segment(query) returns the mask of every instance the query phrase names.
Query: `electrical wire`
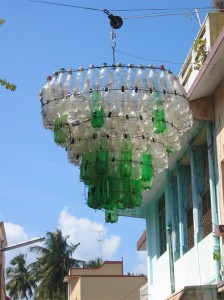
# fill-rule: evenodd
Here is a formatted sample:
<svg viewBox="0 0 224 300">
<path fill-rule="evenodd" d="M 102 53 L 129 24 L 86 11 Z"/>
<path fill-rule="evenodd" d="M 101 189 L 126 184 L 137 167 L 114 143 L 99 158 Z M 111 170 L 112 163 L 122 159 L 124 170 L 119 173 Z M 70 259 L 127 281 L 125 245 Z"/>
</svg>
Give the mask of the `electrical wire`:
<svg viewBox="0 0 224 300">
<path fill-rule="evenodd" d="M 143 286 L 146 282 L 144 283 L 142 283 L 139 285 L 134 289 L 130 292 L 120 299 L 120 300 L 124 300 L 125 299 L 134 292 Z"/>
<path fill-rule="evenodd" d="M 186 65 L 186 62 L 176 62 L 167 60 L 155 59 L 147 58 L 138 56 L 128 53 L 118 50 L 115 49 L 115 52 L 128 56 L 136 58 L 142 60 L 150 61 L 154 62 L 167 63 L 178 65 Z M 217 64 L 207 63 L 209 64 L 203 63 L 202 66 L 213 66 Z M 192 62 L 188 64 L 193 66 L 196 64 Z M 153 67 L 156 68 L 158 69 L 158 67 Z"/>
<path fill-rule="evenodd" d="M 188 12 L 190 11 L 186 11 L 184 12 L 178 12 L 168 13 L 160 14 L 156 13 L 148 15 L 142 15 L 128 16 L 121 17 L 124 19 L 128 19 L 147 18 L 156 17 L 173 16 L 184 15 L 188 15 L 189 13 L 195 15 L 193 14 L 197 14 L 196 12 L 192 11 Z M 212 10 L 200 10 L 200 12 L 207 12 L 207 13 L 211 11 Z"/>
<path fill-rule="evenodd" d="M 99 9 L 90 7 L 85 7 L 73 5 L 66 4 L 60 3 L 51 2 L 47 1 L 35 0 L 29 0 L 27 1 L 33 2 L 47 4 L 59 6 L 63 6 L 73 8 L 83 9 L 88 10 L 99 11 L 104 12 L 103 9 Z"/>
<path fill-rule="evenodd" d="M 192 8 L 187 7 L 189 8 L 148 8 L 126 9 L 114 9 L 109 11 L 113 11 L 122 12 L 129 11 L 166 11 L 183 10 L 194 10 L 194 8 L 190 7 Z M 213 7 L 209 6 L 207 7 L 196 8 L 199 10 L 206 9 L 213 9 Z"/>
<path fill-rule="evenodd" d="M 192 12 L 193 8 L 137 8 L 135 9 L 119 9 L 109 10 L 112 12 L 119 12 L 138 11 L 172 11 L 179 10 L 179 11 L 183 10 L 187 10 L 189 11 L 181 12 L 177 12 L 160 14 L 156 13 L 149 15 L 129 16 L 127 16 L 123 17 L 123 19 L 140 18 L 156 17 L 165 16 L 170 16 L 186 14 L 192 13 L 190 14 L 195 14 L 197 13 L 193 11 Z M 87 10 L 98 11 L 105 13 L 103 9 L 99 9 L 97 8 L 80 6 L 54 2 L 38 0 L 29 0 L 27 1 L 45 4 L 74 8 Z M 207 12 L 211 11 L 212 7 L 203 7 L 199 8 L 196 8 L 202 12 Z"/>
<path fill-rule="evenodd" d="M 176 64 L 183 65 L 183 63 L 181 62 L 175 62 L 166 60 L 162 60 L 156 59 L 146 58 L 134 55 L 129 53 L 123 52 L 119 50 L 116 50 L 115 48 L 115 52 L 125 55 L 136 58 L 143 60 L 145 60 L 155 62 L 159 62 L 157 61 L 164 63 Z"/>
</svg>

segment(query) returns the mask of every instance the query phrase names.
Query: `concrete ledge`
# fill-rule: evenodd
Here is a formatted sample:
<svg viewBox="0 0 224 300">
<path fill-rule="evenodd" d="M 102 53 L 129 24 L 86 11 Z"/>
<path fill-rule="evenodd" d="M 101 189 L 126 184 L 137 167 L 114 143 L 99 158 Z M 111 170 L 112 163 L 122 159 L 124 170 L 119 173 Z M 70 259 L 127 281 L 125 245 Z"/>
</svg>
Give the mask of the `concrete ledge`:
<svg viewBox="0 0 224 300">
<path fill-rule="evenodd" d="M 221 299 L 223 298 L 218 298 L 218 293 L 217 286 L 215 285 L 203 285 L 199 286 L 187 286 L 177 292 L 173 294 L 164 300 L 180 300 L 178 299 L 185 300 L 209 300 L 213 299 L 214 300 Z"/>
</svg>

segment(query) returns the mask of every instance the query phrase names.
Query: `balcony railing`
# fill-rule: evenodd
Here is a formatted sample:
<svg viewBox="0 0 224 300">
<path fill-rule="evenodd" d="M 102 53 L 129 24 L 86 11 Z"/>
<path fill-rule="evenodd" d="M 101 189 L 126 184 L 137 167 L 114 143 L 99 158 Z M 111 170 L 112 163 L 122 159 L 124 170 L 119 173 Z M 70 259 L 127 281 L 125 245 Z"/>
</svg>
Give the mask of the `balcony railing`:
<svg viewBox="0 0 224 300">
<path fill-rule="evenodd" d="M 181 70 L 179 74 L 179 79 L 182 84 L 187 92 L 188 92 L 197 75 L 202 67 L 203 63 L 200 63 L 200 55 L 199 51 L 194 51 L 194 46 L 197 41 L 204 41 L 204 53 L 208 54 L 211 50 L 214 43 L 221 31 L 224 26 L 224 13 L 215 12 L 217 13 L 209 13 L 206 17 L 194 42 L 189 52 Z M 206 59 L 206 57 L 203 58 Z"/>
</svg>

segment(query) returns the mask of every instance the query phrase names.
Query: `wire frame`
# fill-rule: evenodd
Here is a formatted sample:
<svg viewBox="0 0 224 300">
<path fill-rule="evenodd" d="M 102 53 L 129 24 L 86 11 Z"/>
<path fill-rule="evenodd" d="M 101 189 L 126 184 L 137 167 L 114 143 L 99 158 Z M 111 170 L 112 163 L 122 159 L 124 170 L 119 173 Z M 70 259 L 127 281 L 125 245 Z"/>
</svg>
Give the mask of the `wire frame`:
<svg viewBox="0 0 224 300">
<path fill-rule="evenodd" d="M 168 155 L 180 149 L 180 136 L 193 125 L 192 113 L 183 88 L 176 77 L 162 66 L 159 68 L 129 65 L 128 67 L 119 64 L 115 66 L 109 66 L 105 64 L 99 68 L 92 65 L 87 69 L 81 68 L 73 70 L 55 72 L 53 78 L 49 77 L 46 84 L 41 91 L 42 114 L 44 127 L 53 131 L 55 143 L 67 149 L 68 162 L 80 167 L 80 179 L 88 188 L 88 197 L 87 202 L 88 206 L 94 209 L 105 209 L 106 222 L 117 222 L 119 209 L 131 209 L 142 205 L 142 191 L 153 187 L 153 179 L 156 173 L 168 167 Z"/>
</svg>

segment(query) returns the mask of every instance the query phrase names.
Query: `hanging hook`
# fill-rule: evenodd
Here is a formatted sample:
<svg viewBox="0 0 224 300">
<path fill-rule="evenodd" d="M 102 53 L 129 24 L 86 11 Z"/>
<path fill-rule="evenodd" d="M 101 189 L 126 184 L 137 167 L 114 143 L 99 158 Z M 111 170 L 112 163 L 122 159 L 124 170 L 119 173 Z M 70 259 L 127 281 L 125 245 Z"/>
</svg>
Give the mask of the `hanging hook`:
<svg viewBox="0 0 224 300">
<path fill-rule="evenodd" d="M 113 59 L 113 65 L 115 65 L 115 54 L 116 40 L 116 32 L 115 34 L 114 29 L 112 26 L 112 30 L 110 34 L 111 36 L 111 44 Z"/>
<path fill-rule="evenodd" d="M 111 14 L 110 13 L 108 10 L 104 9 L 103 12 L 108 15 L 108 17 L 110 20 L 110 24 L 112 28 L 117 29 L 121 28 L 123 24 L 123 22 L 122 18 L 118 16 L 113 16 L 115 15 Z"/>
</svg>

